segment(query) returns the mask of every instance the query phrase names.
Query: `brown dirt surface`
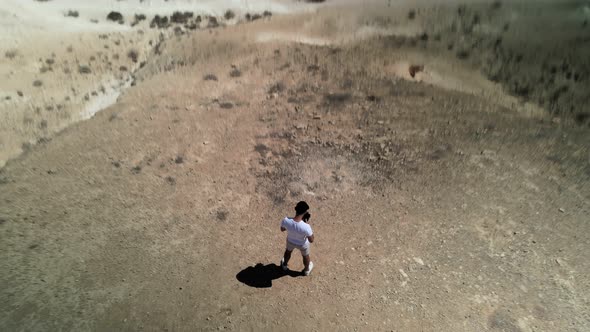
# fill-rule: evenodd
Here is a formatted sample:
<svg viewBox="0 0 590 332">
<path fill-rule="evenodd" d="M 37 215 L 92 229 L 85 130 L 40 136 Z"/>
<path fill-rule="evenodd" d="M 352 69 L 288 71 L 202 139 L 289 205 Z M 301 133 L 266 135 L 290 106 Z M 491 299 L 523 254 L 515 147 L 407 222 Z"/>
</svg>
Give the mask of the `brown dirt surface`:
<svg viewBox="0 0 590 332">
<path fill-rule="evenodd" d="M 318 16 L 274 17 L 270 20 L 203 31 L 165 40 L 135 75 L 137 82 L 112 106 L 34 146 L 0 171 L 0 331 L 94 330 L 239 331 L 587 331 L 590 327 L 590 264 L 587 258 L 590 205 L 590 143 L 588 128 L 567 117 L 557 120 L 549 113 L 531 112 L 531 106 L 485 79 L 478 66 L 444 54 L 434 58 L 439 46 L 420 46 L 425 36 L 379 35 L 323 46 L 280 40 L 257 40 L 269 28 L 282 37 L 285 27 L 299 20 L 312 32 Z M 311 255 L 315 267 L 310 277 L 299 275 L 303 266 L 298 253 L 294 253 L 289 274 L 278 270 L 286 236 L 278 225 L 300 199 L 310 203 L 315 239 Z M 322 34 L 307 33 L 308 42 L 336 38 L 328 29 Z M 408 10 L 392 20 L 409 27 Z M 410 21 L 419 25 L 426 10 L 417 9 Z M 322 17 L 335 25 L 337 13 Z M 422 68 L 410 76 L 411 65 Z M 218 80 L 202 79 L 213 74 Z"/>
</svg>

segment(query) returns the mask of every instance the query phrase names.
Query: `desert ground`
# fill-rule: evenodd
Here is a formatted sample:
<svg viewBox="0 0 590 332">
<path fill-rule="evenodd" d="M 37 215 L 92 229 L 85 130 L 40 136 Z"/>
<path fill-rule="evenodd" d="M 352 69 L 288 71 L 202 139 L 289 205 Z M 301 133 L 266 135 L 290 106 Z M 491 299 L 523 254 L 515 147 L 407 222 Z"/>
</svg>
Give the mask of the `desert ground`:
<svg viewBox="0 0 590 332">
<path fill-rule="evenodd" d="M 318 3 L 301 1 L 113 1 L 102 7 L 69 0 L 19 2 L 10 0 L 0 5 L 2 52 L 0 62 L 0 292 L 0 331 L 402 331 L 590 331 L 590 121 L 590 4 L 586 1 L 327 1 Z M 315 266 L 311 276 L 303 276 L 300 255 L 295 251 L 287 274 L 278 267 L 286 241 L 278 225 L 300 199 L 310 203 L 315 240 L 310 253 Z"/>
</svg>

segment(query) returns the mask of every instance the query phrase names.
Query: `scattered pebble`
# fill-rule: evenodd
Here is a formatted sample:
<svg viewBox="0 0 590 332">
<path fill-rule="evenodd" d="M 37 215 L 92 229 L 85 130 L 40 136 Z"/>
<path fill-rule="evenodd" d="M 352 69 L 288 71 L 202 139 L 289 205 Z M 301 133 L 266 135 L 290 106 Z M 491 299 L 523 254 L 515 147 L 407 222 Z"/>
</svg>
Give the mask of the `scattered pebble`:
<svg viewBox="0 0 590 332">
<path fill-rule="evenodd" d="M 399 269 L 400 274 L 404 277 L 407 278 L 409 278 L 409 276 L 405 273 L 403 269 Z"/>
</svg>

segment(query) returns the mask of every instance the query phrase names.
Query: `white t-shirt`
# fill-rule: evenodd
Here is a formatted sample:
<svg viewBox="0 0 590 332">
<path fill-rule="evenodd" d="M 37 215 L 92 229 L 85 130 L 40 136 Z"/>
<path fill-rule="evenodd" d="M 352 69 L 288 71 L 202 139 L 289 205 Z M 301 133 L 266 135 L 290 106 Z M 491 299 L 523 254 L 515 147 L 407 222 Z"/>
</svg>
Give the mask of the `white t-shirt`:
<svg viewBox="0 0 590 332">
<path fill-rule="evenodd" d="M 303 246 L 309 244 L 307 237 L 314 235 L 311 226 L 303 221 L 295 222 L 292 218 L 285 217 L 281 223 L 281 227 L 285 228 L 288 232 L 287 239 L 290 242 L 296 245 Z"/>
</svg>

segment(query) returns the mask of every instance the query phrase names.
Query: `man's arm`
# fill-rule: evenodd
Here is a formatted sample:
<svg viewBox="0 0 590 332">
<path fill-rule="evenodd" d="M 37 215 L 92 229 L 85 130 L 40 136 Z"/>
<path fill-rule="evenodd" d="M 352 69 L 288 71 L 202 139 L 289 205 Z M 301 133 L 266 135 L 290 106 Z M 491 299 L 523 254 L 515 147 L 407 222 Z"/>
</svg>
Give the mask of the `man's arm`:
<svg viewBox="0 0 590 332">
<path fill-rule="evenodd" d="M 313 234 L 307 237 L 307 238 L 310 243 L 313 243 L 314 241 L 314 236 Z"/>
<path fill-rule="evenodd" d="M 281 228 L 281 232 L 282 232 L 286 231 L 286 227 L 285 229 L 281 224 L 280 230 Z"/>
</svg>

